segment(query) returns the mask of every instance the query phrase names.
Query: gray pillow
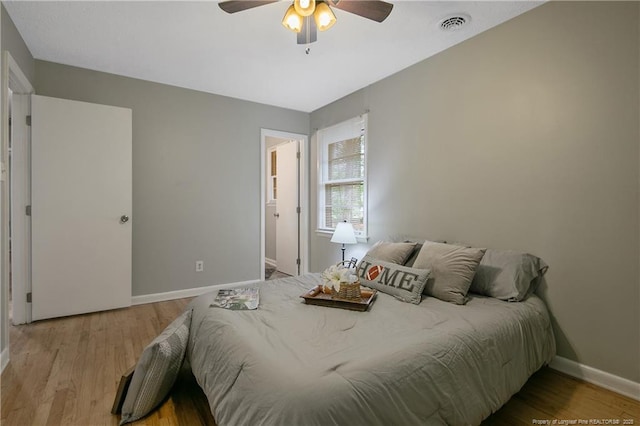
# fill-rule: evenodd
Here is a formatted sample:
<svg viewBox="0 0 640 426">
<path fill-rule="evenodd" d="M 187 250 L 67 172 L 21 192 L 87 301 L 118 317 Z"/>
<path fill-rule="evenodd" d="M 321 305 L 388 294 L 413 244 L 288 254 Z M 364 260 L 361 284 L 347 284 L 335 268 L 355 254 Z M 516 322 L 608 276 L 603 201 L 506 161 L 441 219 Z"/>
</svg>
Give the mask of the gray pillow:
<svg viewBox="0 0 640 426">
<path fill-rule="evenodd" d="M 385 240 L 388 241 L 393 242 L 416 243 L 412 251 L 404 262 L 403 265 L 408 267 L 412 267 L 420 251 L 425 240 L 430 241 L 443 243 L 447 243 L 447 241 L 438 239 L 427 239 L 425 238 L 406 235 L 392 235 Z"/>
<path fill-rule="evenodd" d="M 425 287 L 425 293 L 447 302 L 458 304 L 465 304 L 467 300 L 466 296 L 476 271 L 478 265 L 486 249 L 472 248 L 455 245 L 425 241 L 413 265 L 414 268 L 431 270 L 431 274 Z"/>
<path fill-rule="evenodd" d="M 168 394 L 176 380 L 184 359 L 189 333 L 192 311 L 188 309 L 175 320 L 157 337 L 145 348 L 135 368 L 122 408 L 121 425 L 137 420 L 145 416 L 160 404 Z"/>
<path fill-rule="evenodd" d="M 373 257 L 366 255 L 359 264 L 357 272 L 361 285 L 378 290 L 393 296 L 405 302 L 417 304 L 421 303 L 421 296 L 425 285 L 429 276 L 429 270 L 421 270 L 407 267 L 393 263 L 382 261 Z"/>
<path fill-rule="evenodd" d="M 402 265 L 411 254 L 417 243 L 411 242 L 390 242 L 378 241 L 365 255 L 383 261 Z"/>
<path fill-rule="evenodd" d="M 488 249 L 478 267 L 470 288 L 471 292 L 509 301 L 522 301 L 535 291 L 539 282 L 548 269 L 548 265 L 539 258 L 530 254 L 513 251 Z"/>
</svg>

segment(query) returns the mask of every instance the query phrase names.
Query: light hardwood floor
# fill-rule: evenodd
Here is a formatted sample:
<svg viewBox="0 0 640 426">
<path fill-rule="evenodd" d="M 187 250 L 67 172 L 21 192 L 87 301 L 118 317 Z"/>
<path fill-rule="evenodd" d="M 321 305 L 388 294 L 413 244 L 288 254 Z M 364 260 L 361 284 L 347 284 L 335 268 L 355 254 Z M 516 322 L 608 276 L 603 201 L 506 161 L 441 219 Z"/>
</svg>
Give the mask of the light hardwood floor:
<svg viewBox="0 0 640 426">
<path fill-rule="evenodd" d="M 118 310 L 38 322 L 30 325 L 10 327 L 11 360 L 1 377 L 1 411 L 0 422 L 3 426 L 48 425 L 82 426 L 93 425 L 118 425 L 119 417 L 110 414 L 120 375 L 135 363 L 143 348 L 183 310 L 190 299 L 179 300 L 142 305 Z M 640 403 L 628 398 L 569 377 L 544 367 L 500 410 L 482 423 L 488 425 L 532 425 L 534 420 L 617 420 L 623 425 L 623 419 L 627 419 L 640 426 Z M 133 425 L 215 425 L 205 397 L 190 373 L 185 372 L 177 382 L 168 400 L 153 414 Z"/>
</svg>

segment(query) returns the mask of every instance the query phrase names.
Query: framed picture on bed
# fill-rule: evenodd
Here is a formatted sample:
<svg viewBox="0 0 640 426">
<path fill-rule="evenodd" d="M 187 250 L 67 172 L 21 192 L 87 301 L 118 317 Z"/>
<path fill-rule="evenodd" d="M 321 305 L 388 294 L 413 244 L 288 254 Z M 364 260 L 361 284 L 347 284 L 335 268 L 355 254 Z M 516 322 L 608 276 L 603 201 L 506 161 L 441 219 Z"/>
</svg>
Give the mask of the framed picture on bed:
<svg viewBox="0 0 640 426">
<path fill-rule="evenodd" d="M 120 380 L 116 394 L 111 412 L 112 414 L 116 415 L 121 413 L 125 398 L 135 370 L 135 365 L 126 371 L 122 376 Z"/>
</svg>

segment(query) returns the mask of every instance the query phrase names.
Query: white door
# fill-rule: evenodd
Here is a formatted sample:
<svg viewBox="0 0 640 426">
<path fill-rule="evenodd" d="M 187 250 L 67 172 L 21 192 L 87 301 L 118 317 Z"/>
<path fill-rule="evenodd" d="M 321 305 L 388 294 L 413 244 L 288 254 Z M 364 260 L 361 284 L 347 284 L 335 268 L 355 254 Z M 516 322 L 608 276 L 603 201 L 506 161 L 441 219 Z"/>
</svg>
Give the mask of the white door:
<svg viewBox="0 0 640 426">
<path fill-rule="evenodd" d="M 132 176 L 132 111 L 128 109 L 32 95 L 32 320 L 93 312 L 131 305 L 131 242 Z"/>
<path fill-rule="evenodd" d="M 29 114 L 30 95 L 13 93 L 11 101 L 11 139 L 10 195 L 11 199 L 10 203 L 11 213 L 10 217 L 11 235 L 11 260 L 10 264 L 11 272 L 12 303 L 13 313 L 12 320 L 13 324 L 23 324 L 29 321 L 26 294 L 31 282 L 31 271 L 29 259 L 31 251 L 30 243 L 31 223 L 30 217 L 26 213 L 26 206 L 30 204 L 31 197 L 30 192 L 31 187 L 30 178 L 31 172 L 29 168 L 30 160 L 30 137 L 26 118 Z"/>
<path fill-rule="evenodd" d="M 298 184 L 299 180 L 298 141 L 290 141 L 276 147 L 278 190 L 276 206 L 276 250 L 277 270 L 290 275 L 298 275 L 299 241 L 299 218 L 298 207 L 299 191 Z"/>
</svg>

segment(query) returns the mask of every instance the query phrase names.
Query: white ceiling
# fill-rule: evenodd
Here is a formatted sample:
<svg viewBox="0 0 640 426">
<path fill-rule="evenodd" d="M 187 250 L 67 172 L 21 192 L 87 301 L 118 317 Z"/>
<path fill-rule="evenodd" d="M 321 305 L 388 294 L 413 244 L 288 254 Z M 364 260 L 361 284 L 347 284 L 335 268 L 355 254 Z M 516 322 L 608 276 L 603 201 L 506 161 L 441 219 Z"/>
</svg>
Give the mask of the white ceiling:
<svg viewBox="0 0 640 426">
<path fill-rule="evenodd" d="M 314 110 L 422 60 L 539 5 L 541 1 L 392 1 L 395 7 L 385 22 L 378 23 L 335 9 L 338 21 L 330 30 L 318 33 L 318 41 L 310 45 L 310 54 L 305 54 L 305 46 L 297 45 L 295 34 L 283 28 L 280 22 L 291 0 L 232 14 L 223 13 L 215 1 L 188 2 L 184 1 L 64 1 L 11 1 L 3 2 L 34 57 L 39 59 L 207 92 L 308 112 Z M 444 32 L 437 27 L 442 18 L 461 13 L 471 16 L 470 24 L 454 32 Z"/>
</svg>

